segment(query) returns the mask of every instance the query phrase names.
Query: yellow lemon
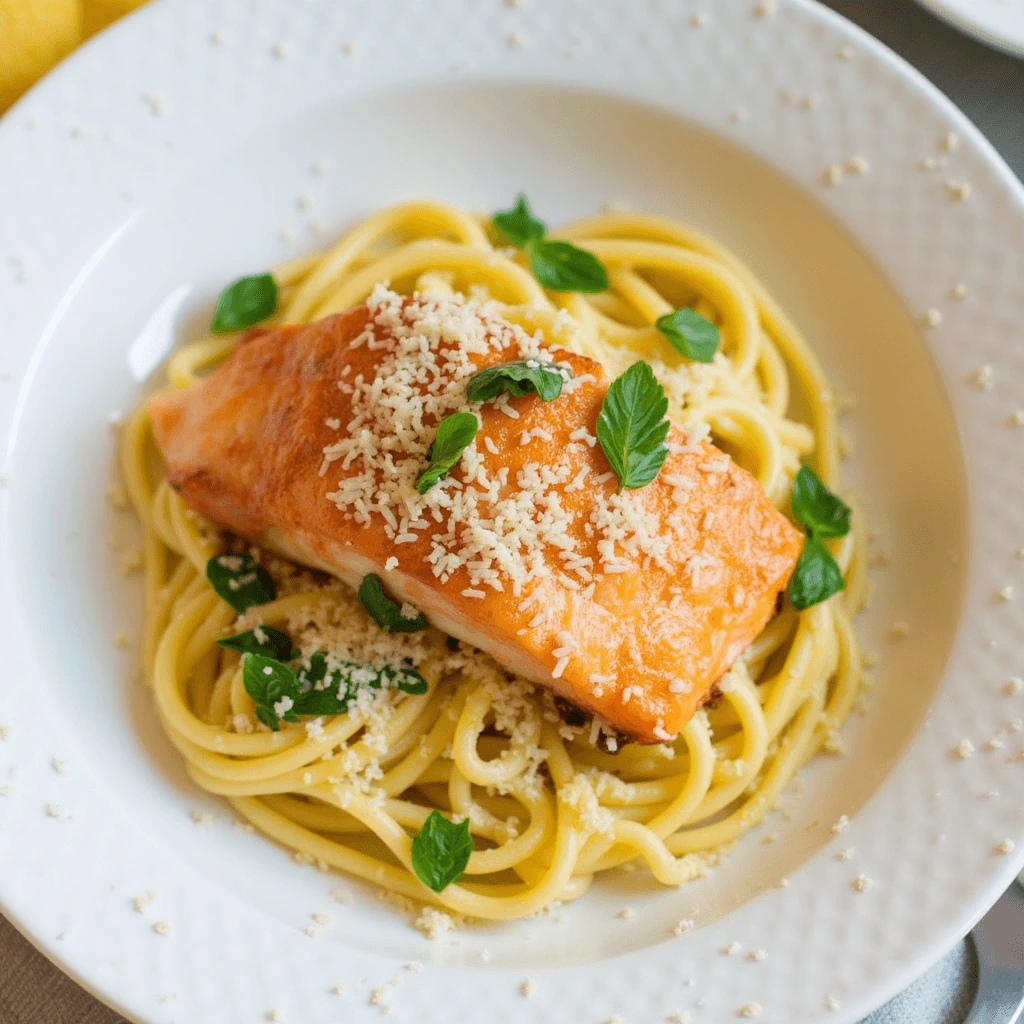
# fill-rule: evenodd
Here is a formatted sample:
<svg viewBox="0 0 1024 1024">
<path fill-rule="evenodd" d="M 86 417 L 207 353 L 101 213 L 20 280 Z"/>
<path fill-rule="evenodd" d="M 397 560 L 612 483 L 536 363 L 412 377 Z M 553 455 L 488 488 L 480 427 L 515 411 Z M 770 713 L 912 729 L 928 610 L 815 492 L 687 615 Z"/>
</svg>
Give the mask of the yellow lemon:
<svg viewBox="0 0 1024 1024">
<path fill-rule="evenodd" d="M 75 47 L 82 38 L 82 10 L 80 0 L 0 0 L 0 113 L 10 106 L 17 97 Z"/>
</svg>

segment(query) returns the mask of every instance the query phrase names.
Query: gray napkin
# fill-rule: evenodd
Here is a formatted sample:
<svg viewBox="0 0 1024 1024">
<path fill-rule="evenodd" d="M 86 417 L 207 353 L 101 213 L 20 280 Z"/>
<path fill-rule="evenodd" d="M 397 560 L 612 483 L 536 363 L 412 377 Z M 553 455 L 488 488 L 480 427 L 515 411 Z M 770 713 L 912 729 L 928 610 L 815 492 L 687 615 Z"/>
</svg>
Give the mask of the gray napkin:
<svg viewBox="0 0 1024 1024">
<path fill-rule="evenodd" d="M 976 991 L 978 974 L 976 956 L 969 942 L 965 939 L 928 971 L 889 1002 L 865 1019 L 861 1024 L 965 1024 Z M 980 1021 L 976 1024 L 989 1024 Z"/>
</svg>

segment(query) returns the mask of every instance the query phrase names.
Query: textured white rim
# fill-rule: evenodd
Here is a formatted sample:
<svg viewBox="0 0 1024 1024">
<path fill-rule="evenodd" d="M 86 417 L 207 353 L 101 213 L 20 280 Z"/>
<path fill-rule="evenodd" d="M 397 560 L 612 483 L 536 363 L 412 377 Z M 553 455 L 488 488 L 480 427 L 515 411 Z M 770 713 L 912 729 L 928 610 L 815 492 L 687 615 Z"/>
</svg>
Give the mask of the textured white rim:
<svg viewBox="0 0 1024 1024">
<path fill-rule="evenodd" d="M 17 181 L 38 183 L 36 195 L 0 195 L 0 256 L 22 252 L 40 273 L 25 285 L 0 280 L 0 305 L 10 313 L 0 434 L 6 468 L 16 460 L 17 421 L 38 360 L 75 290 L 130 215 L 192 163 L 192 154 L 214 150 L 266 120 L 286 117 L 305 92 L 318 100 L 385 85 L 449 76 L 460 55 L 473 55 L 489 77 L 603 88 L 678 112 L 739 141 L 816 193 L 875 257 L 911 309 L 930 307 L 935 294 L 908 280 L 897 255 L 872 246 L 871 197 L 853 190 L 820 190 L 822 164 L 795 166 L 783 139 L 757 125 L 729 124 L 727 103 L 677 97 L 664 64 L 627 68 L 567 62 L 554 54 L 583 10 L 570 0 L 527 8 L 534 45 L 523 51 L 507 45 L 509 13 L 496 6 L 461 34 L 467 8 L 456 0 L 438 4 L 431 17 L 452 30 L 438 54 L 408 38 L 328 79 L 316 62 L 350 32 L 364 30 L 367 14 L 324 2 L 292 6 L 225 0 L 185 0 L 145 8 L 73 56 L 0 121 L 0 162 Z M 960 628 L 929 721 L 888 780 L 842 838 L 882 872 L 900 852 L 901 806 L 929 806 L 937 788 L 950 794 L 941 811 L 951 833 L 928 876 L 927 936 L 907 902 L 880 927 L 887 903 L 856 893 L 826 848 L 793 875 L 789 889 L 771 893 L 689 936 L 610 961 L 535 973 L 540 991 L 567 994 L 559 1003 L 520 997 L 516 972 L 431 969 L 406 988 L 395 1016 L 412 1011 L 418 1021 L 440 1021 L 485 1005 L 496 1018 L 523 1022 L 601 1020 L 620 1012 L 626 1021 L 664 1019 L 683 962 L 709 996 L 705 1019 L 727 1019 L 754 998 L 764 1005 L 764 1019 L 796 1024 L 820 1020 L 827 992 L 849 993 L 828 1020 L 855 1021 L 906 985 L 965 933 L 1006 887 L 1024 861 L 1024 778 L 993 760 L 959 763 L 948 752 L 963 735 L 990 736 L 1007 713 L 996 693 L 1005 672 L 983 649 L 995 615 L 1019 666 L 1023 645 L 991 598 L 1007 579 L 1009 553 L 985 528 L 1024 481 L 1024 447 L 998 435 L 1000 450 L 984 460 L 969 459 L 971 563 Z M 364 1019 L 353 1002 L 331 1012 L 326 988 L 337 969 L 337 948 L 315 943 L 173 862 L 100 787 L 83 764 L 73 726 L 53 707 L 46 748 L 31 741 L 41 708 L 11 677 L 35 672 L 31 652 L 16 651 L 22 610 L 9 582 L 0 595 L 0 631 L 13 666 L 0 689 L 0 712 L 12 735 L 0 752 L 18 767 L 18 798 L 10 801 L 0 839 L 2 910 L 49 956 L 128 1017 L 168 1020 L 157 996 L 178 990 L 177 1014 L 205 1006 L 231 1007 L 231 1020 L 259 1020 L 283 992 L 296 995 L 288 1020 Z M 750 0 L 718 0 L 712 14 L 715 30 L 732 32 L 743 45 L 770 46 L 773 32 L 798 33 L 823 63 L 852 46 L 865 96 L 883 97 L 906 121 L 925 120 L 932 137 L 953 130 L 961 136 L 977 199 L 998 209 L 996 242 L 1008 261 L 1024 247 L 1024 190 L 981 134 L 921 76 L 870 37 L 811 0 L 781 0 L 769 30 Z M 998 339 L 950 334 L 935 337 L 933 348 L 968 452 L 990 441 L 1006 410 L 965 383 L 979 364 L 1021 366 Z M 124 944 L 126 895 L 157 886 L 175 916 L 174 934 L 159 942 L 137 928 L 132 969 L 153 980 L 145 992 L 125 982 L 117 947 Z M 747 965 L 718 951 L 735 938 L 748 948 L 771 943 L 772 927 L 794 905 L 817 925 L 803 940 L 818 952 L 812 986 L 803 975 L 800 951 L 768 958 L 753 981 Z M 592 9 L 628 11 L 631 26 L 683 25 L 699 7 L 647 1 L 603 0 Z M 121 887 L 106 909 L 91 914 L 89 942 L 54 940 L 82 893 L 108 888 L 113 876 Z M 61 783 L 61 801 L 75 811 L 67 834 L 40 810 L 54 789 L 49 757 L 56 746 L 84 768 Z M 208 38 L 222 28 L 236 47 L 231 88 L 206 94 L 199 84 L 215 57 Z M 386 958 L 346 949 L 346 973 L 380 986 L 401 966 Z M 1005 794 L 997 832 L 971 831 L 976 793 L 999 782 Z M 301 37 L 324 45 L 305 67 L 271 62 L 269 41 Z M 157 84 L 175 83 L 175 120 L 156 121 L 139 99 Z M 243 979 L 208 967 L 222 949 L 251 948 L 253 969 Z M 108 148 L 64 149 L 76 124 L 97 136 L 112 132 Z M 0 581 L 11 580 L 10 528 L 0 528 Z M 281 80 L 255 114 L 245 102 L 271 74 Z M 844 940 L 843 933 L 877 937 L 870 955 Z M 1016 841 L 1018 855 L 993 857 L 993 846 L 1005 836 Z M 0 493 L 0 526 L 10 518 L 14 493 Z M 414 0 L 395 0 L 388 12 L 397 24 L 399 3 L 412 19 Z M 25 879 L 46 878 L 46 907 Z M 76 187 L 83 179 L 104 184 L 86 196 Z M 632 996 L 629 1011 L 615 1004 L 623 988 Z"/>
</svg>

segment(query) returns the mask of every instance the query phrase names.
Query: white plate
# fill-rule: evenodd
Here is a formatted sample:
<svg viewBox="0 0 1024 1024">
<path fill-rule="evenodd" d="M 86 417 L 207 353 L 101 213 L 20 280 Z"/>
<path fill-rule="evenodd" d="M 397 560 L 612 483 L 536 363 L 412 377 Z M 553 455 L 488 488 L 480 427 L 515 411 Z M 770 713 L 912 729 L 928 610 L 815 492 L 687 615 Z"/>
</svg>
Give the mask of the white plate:
<svg viewBox="0 0 1024 1024">
<path fill-rule="evenodd" d="M 378 1019 L 369 994 L 386 983 L 396 1021 L 515 1020 L 517 1024 L 662 1021 L 675 1008 L 721 1022 L 756 1001 L 766 1022 L 854 1021 L 897 991 L 964 933 L 1015 875 L 1024 854 L 1024 764 L 1011 762 L 1023 739 L 1009 732 L 995 751 L 984 744 L 1024 709 L 1002 686 L 1024 668 L 1020 606 L 993 597 L 1005 585 L 1024 592 L 1024 431 L 1007 425 L 1024 400 L 1024 194 L 993 150 L 951 105 L 889 51 L 810 0 L 781 0 L 777 12 L 759 17 L 752 1 L 589 0 L 361 3 L 187 0 L 148 7 L 77 53 L 0 122 L 0 442 L 8 484 L 0 495 L 0 720 L 10 728 L 0 763 L 0 904 L 55 961 L 126 1014 L 146 1022 L 258 1022 L 271 1009 L 300 1024 Z M 121 579 L 104 538 L 120 525 L 102 498 L 114 458 L 107 413 L 131 407 L 168 346 L 199 326 L 223 282 L 318 243 L 318 236 L 397 199 L 432 195 L 491 211 L 522 189 L 552 222 L 622 199 L 697 223 L 739 250 L 809 333 L 841 390 L 859 395 L 850 472 L 892 558 L 861 627 L 868 649 L 881 652 L 871 710 L 849 724 L 849 758 L 818 758 L 767 826 L 744 839 L 713 877 L 682 890 L 660 890 L 641 872 L 612 879 L 557 916 L 426 940 L 366 889 L 336 913 L 331 936 L 314 942 L 300 931 L 337 883 L 226 820 L 198 831 L 188 812 L 205 804 L 187 783 L 114 632 L 138 626 L 139 584 Z M 861 154 L 872 171 L 827 188 L 823 170 Z M 733 940 L 769 953 L 761 962 L 719 952 Z M 970 383 L 973 371 L 992 365 L 991 390 Z M 952 200 L 947 178 L 971 185 L 967 201 Z M 701 926 L 676 939 L 671 925 L 689 915 Z M 968 761 L 949 753 L 965 737 L 978 749 Z M 137 914 L 130 901 L 150 889 L 155 903 Z M 911 625 L 903 641 L 887 638 L 895 619 Z M 948 157 L 948 167 L 920 170 L 924 156 Z M 921 314 L 934 306 L 944 322 L 925 329 Z M 842 836 L 831 830 L 841 813 L 855 819 Z M 947 154 L 940 143 L 953 130 L 963 143 Z M 525 975 L 535 979 L 534 998 L 518 994 Z M 994 851 L 1005 837 L 1018 845 L 1009 856 Z M 407 960 L 425 961 L 424 973 L 403 972 Z"/>
<path fill-rule="evenodd" d="M 1024 56 L 1024 0 L 917 0 L 925 7 L 961 31 L 973 36 L 993 47 L 1018 56 Z"/>
</svg>

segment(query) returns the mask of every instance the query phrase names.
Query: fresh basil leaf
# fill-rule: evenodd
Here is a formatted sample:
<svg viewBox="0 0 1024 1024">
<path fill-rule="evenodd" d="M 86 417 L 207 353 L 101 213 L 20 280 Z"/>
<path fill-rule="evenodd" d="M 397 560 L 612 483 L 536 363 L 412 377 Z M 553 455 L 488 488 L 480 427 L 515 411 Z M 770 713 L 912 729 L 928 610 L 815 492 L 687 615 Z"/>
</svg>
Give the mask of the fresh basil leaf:
<svg viewBox="0 0 1024 1024">
<path fill-rule="evenodd" d="M 305 688 L 314 686 L 326 677 L 327 669 L 326 653 L 317 651 L 309 657 L 309 667 L 300 665 L 298 672 L 299 683 Z"/>
<path fill-rule="evenodd" d="M 343 689 L 337 684 L 340 680 L 340 674 L 331 673 L 331 683 L 325 688 L 320 690 L 312 689 L 304 692 L 296 699 L 295 710 L 299 715 L 316 717 L 340 715 L 347 712 L 354 695 L 348 693 L 347 689 Z"/>
<path fill-rule="evenodd" d="M 831 492 L 812 470 L 805 466 L 797 472 L 793 484 L 791 501 L 794 517 L 809 529 L 815 537 L 841 537 L 849 533 L 851 509 L 838 496 Z"/>
<path fill-rule="evenodd" d="M 593 253 L 578 247 L 567 241 L 552 239 L 538 239 L 530 244 L 529 251 L 531 269 L 536 279 L 543 287 L 553 290 L 567 292 L 592 293 L 606 291 L 609 286 L 607 273 L 603 265 Z"/>
<path fill-rule="evenodd" d="M 255 712 L 258 720 L 269 727 L 274 731 L 279 731 L 279 720 L 276 714 L 273 710 L 262 705 L 256 705 Z"/>
<path fill-rule="evenodd" d="M 427 818 L 421 831 L 413 840 L 411 858 L 413 870 L 419 879 L 434 892 L 441 892 L 450 884 L 459 880 L 467 867 L 473 848 L 468 819 L 456 825 L 443 816 L 438 810 L 434 809 Z"/>
<path fill-rule="evenodd" d="M 365 575 L 357 591 L 360 601 L 373 620 L 382 628 L 390 632 L 408 633 L 421 631 L 427 628 L 427 621 L 422 614 L 409 618 L 403 616 L 400 606 L 384 593 L 383 582 L 378 575 L 372 573 Z"/>
<path fill-rule="evenodd" d="M 254 629 L 229 636 L 217 641 L 218 646 L 245 654 L 261 654 L 282 661 L 287 661 L 295 657 L 290 637 L 282 631 L 270 626 L 261 626 Z"/>
<path fill-rule="evenodd" d="M 380 670 L 351 662 L 338 662 L 328 671 L 326 657 L 321 651 L 311 656 L 309 669 L 300 668 L 298 678 L 302 692 L 295 702 L 294 711 L 300 715 L 334 715 L 346 713 L 361 687 L 395 689 L 410 695 L 423 695 L 429 691 L 428 683 L 421 674 L 410 668 L 386 666 Z"/>
<path fill-rule="evenodd" d="M 327 656 L 322 652 L 316 652 L 310 657 L 308 667 L 300 667 L 298 675 L 302 693 L 296 702 L 296 709 L 299 714 L 315 716 L 345 714 L 361 685 L 369 685 L 374 689 L 380 688 L 380 671 L 350 662 L 338 662 L 328 671 Z"/>
<path fill-rule="evenodd" d="M 301 695 L 301 688 L 296 674 L 286 665 L 275 659 L 252 653 L 245 655 L 243 661 L 243 686 L 256 705 L 257 718 L 275 731 L 279 730 L 279 720 L 291 722 L 300 721 L 294 705 Z"/>
<path fill-rule="evenodd" d="M 465 449 L 474 441 L 478 427 L 478 420 L 474 414 L 466 412 L 457 412 L 446 417 L 438 426 L 434 441 L 428 453 L 429 466 L 417 478 L 416 486 L 419 493 L 424 494 L 456 465 Z"/>
<path fill-rule="evenodd" d="M 232 333 L 252 326 L 270 317 L 277 308 L 279 289 L 276 281 L 270 273 L 240 278 L 227 287 L 218 298 L 213 319 L 210 326 L 213 333 Z"/>
<path fill-rule="evenodd" d="M 493 224 L 515 245 L 524 247 L 532 241 L 543 237 L 546 232 L 546 224 L 533 216 L 526 196 L 520 192 L 512 209 L 496 212 L 493 217 Z"/>
<path fill-rule="evenodd" d="M 494 214 L 493 222 L 512 243 L 527 250 L 533 275 L 543 287 L 556 291 L 591 293 L 604 291 L 609 287 L 607 271 L 595 255 L 566 241 L 545 238 L 546 224 L 534 217 L 524 194 L 520 193 L 513 208 Z"/>
<path fill-rule="evenodd" d="M 467 398 L 473 402 L 482 402 L 492 399 L 505 392 L 514 397 L 522 397 L 535 392 L 546 403 L 560 397 L 564 378 L 560 370 L 551 364 L 541 363 L 536 360 L 521 360 L 488 367 L 475 373 L 467 383 Z"/>
<path fill-rule="evenodd" d="M 658 329 L 679 353 L 690 360 L 705 363 L 711 363 L 720 343 L 720 332 L 717 326 L 691 308 L 680 308 L 659 318 L 655 323 Z"/>
<path fill-rule="evenodd" d="M 257 563 L 249 554 L 226 554 L 215 556 L 208 561 L 206 571 L 208 581 L 219 596 L 238 612 L 242 613 L 251 606 L 265 604 L 275 599 L 276 592 L 273 580 L 267 570 Z"/>
<path fill-rule="evenodd" d="M 663 388 L 646 362 L 638 361 L 611 383 L 596 422 L 597 439 L 620 481 L 620 487 L 634 489 L 645 486 L 657 476 L 667 456 L 666 440 L 670 425 L 666 417 L 668 404 Z"/>
<path fill-rule="evenodd" d="M 327 659 L 325 653 L 317 651 L 310 656 L 308 665 L 300 665 L 297 675 L 302 693 L 296 701 L 297 714 L 313 716 L 345 714 L 354 695 L 344 681 L 342 668 L 337 667 L 328 675 Z"/>
<path fill-rule="evenodd" d="M 393 668 L 387 665 L 380 673 L 382 682 L 389 688 L 395 688 L 408 695 L 425 695 L 429 689 L 427 681 L 421 674 L 410 668 L 406 667 Z"/>
<path fill-rule="evenodd" d="M 845 581 L 839 566 L 822 541 L 813 536 L 807 536 L 802 553 L 789 584 L 789 599 L 796 610 L 802 610 L 826 600 L 834 594 L 845 589 Z"/>
</svg>

